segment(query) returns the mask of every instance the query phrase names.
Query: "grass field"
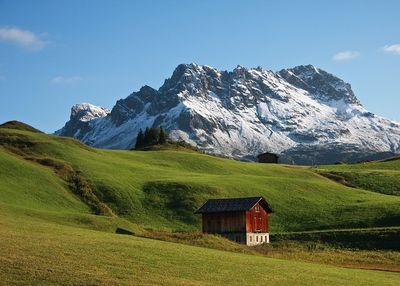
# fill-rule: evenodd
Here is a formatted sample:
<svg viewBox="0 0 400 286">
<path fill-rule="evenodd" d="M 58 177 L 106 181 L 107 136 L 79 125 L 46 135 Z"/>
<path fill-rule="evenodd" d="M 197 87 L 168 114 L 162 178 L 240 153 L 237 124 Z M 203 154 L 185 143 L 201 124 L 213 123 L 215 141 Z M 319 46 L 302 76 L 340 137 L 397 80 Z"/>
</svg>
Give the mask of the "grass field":
<svg viewBox="0 0 400 286">
<path fill-rule="evenodd" d="M 323 172 L 342 177 L 349 183 L 356 187 L 384 194 L 400 196 L 400 158 L 394 158 L 389 160 L 356 164 L 344 164 L 328 166 L 324 166 L 319 169 Z"/>
<path fill-rule="evenodd" d="M 301 167 L 240 162 L 191 152 L 173 151 L 118 151 L 91 149 L 71 139 L 12 129 L 0 129 L 0 138 L 4 148 L 0 148 L 0 165 L 1 175 L 0 190 L 2 194 L 0 201 L 10 204 L 25 201 L 24 206 L 38 209 L 56 207 L 60 203 L 69 208 L 66 204 L 74 204 L 73 208 L 86 208 L 68 190 L 66 180 L 53 170 L 60 164 L 66 166 L 85 180 L 90 191 L 97 196 L 98 200 L 110 207 L 115 214 L 137 224 L 153 229 L 176 230 L 197 230 L 200 226 L 200 217 L 192 213 L 208 198 L 223 197 L 264 196 L 271 204 L 275 210 L 270 223 L 272 232 L 389 226 L 398 226 L 400 219 L 400 197 L 386 196 L 378 193 L 347 187 L 317 174 L 309 167 Z M 47 206 L 46 199 L 41 204 L 40 196 L 46 197 L 48 193 L 59 196 Z M 34 197 L 27 197 L 25 192 L 29 192 Z M 16 164 L 13 168 L 8 168 L 9 164 Z"/>
<path fill-rule="evenodd" d="M 28 285 L 170 285 L 241 285 L 251 283 L 262 285 L 396 285 L 400 277 L 399 273 L 341 268 L 319 264 L 314 264 L 217 250 L 174 243 L 97 231 L 74 226 L 69 226 L 23 215 L 12 216 L 9 209 L 0 207 L 0 284 L 5 285 L 23 284 Z"/>
<path fill-rule="evenodd" d="M 141 151 L 116 151 L 92 149 L 72 139 L 46 135 L 19 124 L 14 124 L 0 130 L 0 284 L 57 284 L 74 285 L 78 284 L 165 285 L 214 285 L 223 284 L 242 285 L 246 283 L 293 285 L 396 285 L 400 278 L 398 266 L 400 259 L 397 251 L 378 251 L 370 250 L 356 251 L 331 249 L 326 245 L 282 241 L 257 249 L 250 249 L 214 236 L 195 235 L 200 228 L 200 218 L 192 213 L 207 199 L 215 197 L 265 196 L 275 209 L 270 225 L 272 233 L 304 231 L 318 232 L 318 241 L 342 229 L 367 228 L 381 229 L 374 238 L 397 231 L 400 224 L 400 197 L 346 186 L 320 175 L 312 168 L 281 165 L 271 165 L 239 162 L 183 150 Z M 397 172 L 398 161 L 392 166 L 383 165 L 382 170 Z M 117 228 L 131 231 L 136 236 L 115 234 Z M 385 272 L 340 268 L 336 266 L 387 270 Z M 318 170 L 329 171 L 337 166 L 328 166 Z M 310 251 L 310 244 L 319 246 Z M 372 235 L 374 230 L 363 229 Z"/>
</svg>

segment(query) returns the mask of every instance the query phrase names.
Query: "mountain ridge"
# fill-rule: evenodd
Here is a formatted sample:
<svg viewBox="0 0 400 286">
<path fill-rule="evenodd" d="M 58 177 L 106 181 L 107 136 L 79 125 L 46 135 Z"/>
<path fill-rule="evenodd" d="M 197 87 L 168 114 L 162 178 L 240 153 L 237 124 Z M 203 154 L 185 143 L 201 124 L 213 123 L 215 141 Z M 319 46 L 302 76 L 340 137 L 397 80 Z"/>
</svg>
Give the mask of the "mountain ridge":
<svg viewBox="0 0 400 286">
<path fill-rule="evenodd" d="M 206 152 L 242 160 L 254 160 L 258 154 L 266 151 L 280 154 L 282 161 L 300 164 L 329 163 L 340 161 L 354 161 L 372 158 L 378 159 L 400 153 L 400 124 L 380 117 L 366 110 L 355 95 L 350 85 L 339 78 L 312 65 L 304 65 L 275 72 L 260 68 L 246 68 L 239 65 L 231 71 L 221 71 L 209 66 L 193 64 L 180 64 L 158 90 L 144 85 L 139 91 L 131 93 L 127 98 L 118 100 L 111 111 L 100 107 L 74 105 L 80 112 L 72 110 L 70 119 L 62 129 L 55 131 L 57 135 L 72 136 L 94 147 L 117 149 L 129 149 L 134 146 L 136 133 L 147 126 L 164 127 L 170 134 L 172 140 L 183 140 L 196 146 Z"/>
</svg>

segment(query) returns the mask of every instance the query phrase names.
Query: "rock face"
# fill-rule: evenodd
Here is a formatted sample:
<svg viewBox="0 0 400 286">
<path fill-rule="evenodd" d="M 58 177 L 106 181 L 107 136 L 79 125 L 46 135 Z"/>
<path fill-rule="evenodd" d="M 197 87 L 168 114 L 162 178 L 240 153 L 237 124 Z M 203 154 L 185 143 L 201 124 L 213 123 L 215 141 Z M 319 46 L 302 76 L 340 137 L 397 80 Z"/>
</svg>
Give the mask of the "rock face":
<svg viewBox="0 0 400 286">
<path fill-rule="evenodd" d="M 71 112 L 70 119 L 61 130 L 57 131 L 56 134 L 62 131 L 60 135 L 73 137 L 78 138 L 82 138 L 86 133 L 91 131 L 91 127 L 94 119 L 105 118 L 110 112 L 110 110 L 87 103 L 82 103 L 80 104 L 76 104 L 71 108 Z"/>
<path fill-rule="evenodd" d="M 94 147 L 117 149 L 128 149 L 134 146 L 138 131 L 149 126 L 166 128 L 173 140 L 184 140 L 210 153 L 242 160 L 255 160 L 258 154 L 268 152 L 279 154 L 281 162 L 292 162 L 300 164 L 329 163 L 340 161 L 352 161 L 389 156 L 400 152 L 400 124 L 377 116 L 364 109 L 352 90 L 350 85 L 337 77 L 311 65 L 296 67 L 275 72 L 258 68 L 249 69 L 239 66 L 230 72 L 217 70 L 211 67 L 193 64 L 182 64 L 177 67 L 170 78 L 157 90 L 147 86 L 118 101 L 111 111 L 88 104 L 78 104 L 72 108 L 70 120 L 55 134 L 74 137 Z"/>
</svg>

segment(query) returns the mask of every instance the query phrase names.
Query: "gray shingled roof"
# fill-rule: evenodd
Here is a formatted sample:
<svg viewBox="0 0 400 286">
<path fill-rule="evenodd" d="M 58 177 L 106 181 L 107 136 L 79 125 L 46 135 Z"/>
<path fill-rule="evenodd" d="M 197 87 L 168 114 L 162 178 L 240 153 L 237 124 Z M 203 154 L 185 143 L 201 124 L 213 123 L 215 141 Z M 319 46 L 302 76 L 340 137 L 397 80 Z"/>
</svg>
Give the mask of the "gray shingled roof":
<svg viewBox="0 0 400 286">
<path fill-rule="evenodd" d="M 225 212 L 229 212 L 246 211 L 251 209 L 256 203 L 260 202 L 263 207 L 270 213 L 274 211 L 273 210 L 266 200 L 262 197 L 249 197 L 247 198 L 238 198 L 216 199 L 210 199 L 199 208 L 195 213 L 210 213 Z"/>
</svg>

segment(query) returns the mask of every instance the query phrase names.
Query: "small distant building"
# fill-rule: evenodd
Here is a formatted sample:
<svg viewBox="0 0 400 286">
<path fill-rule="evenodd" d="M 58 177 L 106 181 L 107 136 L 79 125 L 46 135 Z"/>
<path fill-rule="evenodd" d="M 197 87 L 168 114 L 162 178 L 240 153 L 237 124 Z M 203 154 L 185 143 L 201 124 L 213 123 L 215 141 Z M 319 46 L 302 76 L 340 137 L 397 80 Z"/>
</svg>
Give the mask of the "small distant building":
<svg viewBox="0 0 400 286">
<path fill-rule="evenodd" d="M 257 157 L 259 163 L 278 163 L 279 157 L 277 154 L 267 152 L 265 153 L 259 154 Z"/>
<path fill-rule="evenodd" d="M 269 229 L 268 220 L 269 214 L 273 212 L 272 208 L 266 200 L 262 197 L 250 197 L 248 198 L 211 199 L 210 199 L 194 213 L 202 214 L 202 229 L 204 233 L 218 234 L 231 240 L 250 246 L 266 243 L 269 243 Z"/>
</svg>

